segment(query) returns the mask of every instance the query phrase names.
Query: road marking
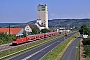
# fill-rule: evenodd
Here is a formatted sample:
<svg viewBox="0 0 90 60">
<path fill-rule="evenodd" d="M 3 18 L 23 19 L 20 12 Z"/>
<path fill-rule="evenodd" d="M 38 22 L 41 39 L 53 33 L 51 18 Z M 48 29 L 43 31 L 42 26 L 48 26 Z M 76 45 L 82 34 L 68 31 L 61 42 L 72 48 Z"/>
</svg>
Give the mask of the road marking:
<svg viewBox="0 0 90 60">
<path fill-rule="evenodd" d="M 77 46 L 76 48 L 78 48 Z"/>
<path fill-rule="evenodd" d="M 69 55 L 68 59 L 67 60 L 71 59 L 70 58 L 70 56 L 74 48 L 74 46 L 73 46 Z"/>
<path fill-rule="evenodd" d="M 56 43 L 55 41 L 54 43 L 53 43 L 48 46 L 47 46 L 44 48 L 30 55 L 23 59 L 21 60 L 26 60 L 30 58 L 43 50 L 47 48 Z"/>
<path fill-rule="evenodd" d="M 62 40 L 62 42 L 52 49 L 48 52 L 42 57 L 38 60 L 42 60 L 42 58 L 46 56 L 49 52 L 52 52 L 52 50 L 62 43 L 64 42 Z"/>
</svg>

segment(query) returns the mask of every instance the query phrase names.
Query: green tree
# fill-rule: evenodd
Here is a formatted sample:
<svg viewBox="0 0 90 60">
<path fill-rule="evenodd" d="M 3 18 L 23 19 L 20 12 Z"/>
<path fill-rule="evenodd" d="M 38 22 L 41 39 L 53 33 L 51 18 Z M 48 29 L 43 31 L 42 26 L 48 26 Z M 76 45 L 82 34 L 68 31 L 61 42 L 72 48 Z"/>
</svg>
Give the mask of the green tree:
<svg viewBox="0 0 90 60">
<path fill-rule="evenodd" d="M 26 35 L 26 31 L 23 31 L 23 35 L 25 38 Z"/>
<path fill-rule="evenodd" d="M 0 32 L 0 44 L 10 43 L 12 40 L 12 38 L 16 38 L 16 36 L 8 35 L 10 34 Z"/>
<path fill-rule="evenodd" d="M 51 32 L 47 29 L 42 29 L 41 32 L 44 33 Z"/>
<path fill-rule="evenodd" d="M 84 24 L 83 24 L 80 29 L 80 31 L 79 29 L 80 34 L 85 34 L 90 35 L 90 28 L 88 28 L 88 26 Z"/>
<path fill-rule="evenodd" d="M 32 34 L 38 34 L 39 32 L 40 31 L 36 28 L 33 28 L 32 30 Z"/>
</svg>

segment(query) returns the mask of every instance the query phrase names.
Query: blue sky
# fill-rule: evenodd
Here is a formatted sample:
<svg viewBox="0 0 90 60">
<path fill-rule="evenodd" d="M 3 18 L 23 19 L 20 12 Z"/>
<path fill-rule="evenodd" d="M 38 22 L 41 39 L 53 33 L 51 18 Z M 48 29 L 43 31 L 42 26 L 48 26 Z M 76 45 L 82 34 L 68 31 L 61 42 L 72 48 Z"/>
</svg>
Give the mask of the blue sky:
<svg viewBox="0 0 90 60">
<path fill-rule="evenodd" d="M 37 5 L 40 4 L 47 4 L 49 12 L 49 19 L 54 19 L 58 18 L 62 19 L 63 17 L 63 19 L 70 18 L 70 19 L 75 18 L 90 18 L 90 0 L 0 0 L 0 23 L 17 23 L 15 22 L 21 23 L 19 22 L 24 23 L 25 21 L 25 23 L 32 20 L 36 20 L 37 18 Z"/>
</svg>

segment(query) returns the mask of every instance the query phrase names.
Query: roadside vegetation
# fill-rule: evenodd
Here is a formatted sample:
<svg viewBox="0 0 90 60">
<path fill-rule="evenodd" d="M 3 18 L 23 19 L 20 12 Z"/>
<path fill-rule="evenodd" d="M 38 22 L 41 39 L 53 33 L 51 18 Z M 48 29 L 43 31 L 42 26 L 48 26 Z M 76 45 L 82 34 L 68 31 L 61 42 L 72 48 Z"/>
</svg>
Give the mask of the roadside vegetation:
<svg viewBox="0 0 90 60">
<path fill-rule="evenodd" d="M 81 34 L 77 33 L 75 34 L 69 38 L 59 45 L 54 49 L 45 56 L 42 60 L 60 60 L 60 59 L 68 47 L 75 38 L 76 37 L 77 37 Z"/>
<path fill-rule="evenodd" d="M 76 60 L 80 60 L 80 42 L 79 40 L 78 45 L 76 56 Z"/>
<path fill-rule="evenodd" d="M 39 46 L 49 42 L 58 38 L 64 35 L 60 35 L 59 33 L 59 35 L 48 38 L 46 38 L 46 39 L 35 42 L 28 44 L 26 44 L 26 45 L 15 48 L 2 52 L 0 52 L 0 58 L 7 55 L 9 55 L 11 56 L 7 56 L 5 59 L 15 55 L 19 54 L 23 52 L 25 52 L 29 50 Z M 10 55 L 11 54 L 14 53 L 16 54 Z M 33 46 L 33 47 L 32 48 L 32 46 Z M 16 52 L 17 52 L 18 53 L 16 53 Z"/>
<path fill-rule="evenodd" d="M 17 36 L 12 36 L 8 34 L 0 33 L 0 45 L 10 43 L 14 37 L 15 39 L 16 37 Z"/>
<path fill-rule="evenodd" d="M 51 31 L 47 29 L 43 29 L 42 28 L 41 33 L 46 33 Z"/>
<path fill-rule="evenodd" d="M 87 59 L 90 59 L 90 35 L 88 38 L 84 38 L 82 42 L 83 42 L 84 52 L 83 53 L 83 57 Z"/>
<path fill-rule="evenodd" d="M 84 49 L 83 56 L 85 58 L 88 60 L 90 60 L 90 29 L 87 25 L 83 24 L 85 25 L 82 25 L 79 31 L 82 35 L 88 35 L 88 38 L 83 38 L 83 41 L 82 41 Z"/>
</svg>

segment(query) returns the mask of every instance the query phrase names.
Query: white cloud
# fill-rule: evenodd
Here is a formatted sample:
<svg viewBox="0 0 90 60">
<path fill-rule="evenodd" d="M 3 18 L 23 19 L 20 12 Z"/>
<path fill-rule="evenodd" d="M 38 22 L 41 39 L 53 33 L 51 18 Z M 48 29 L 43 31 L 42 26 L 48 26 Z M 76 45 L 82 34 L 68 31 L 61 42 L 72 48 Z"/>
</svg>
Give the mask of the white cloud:
<svg viewBox="0 0 90 60">
<path fill-rule="evenodd" d="M 86 15 L 90 16 L 90 12 L 89 14 Z"/>
<path fill-rule="evenodd" d="M 50 15 L 50 19 L 59 18 L 63 19 L 67 19 L 80 18 L 89 18 L 90 16 L 90 14 L 83 14 L 73 15 L 69 15 L 63 14 L 59 15 L 52 13 Z"/>
<path fill-rule="evenodd" d="M 56 15 L 52 13 L 50 14 L 52 17 Z"/>
</svg>

